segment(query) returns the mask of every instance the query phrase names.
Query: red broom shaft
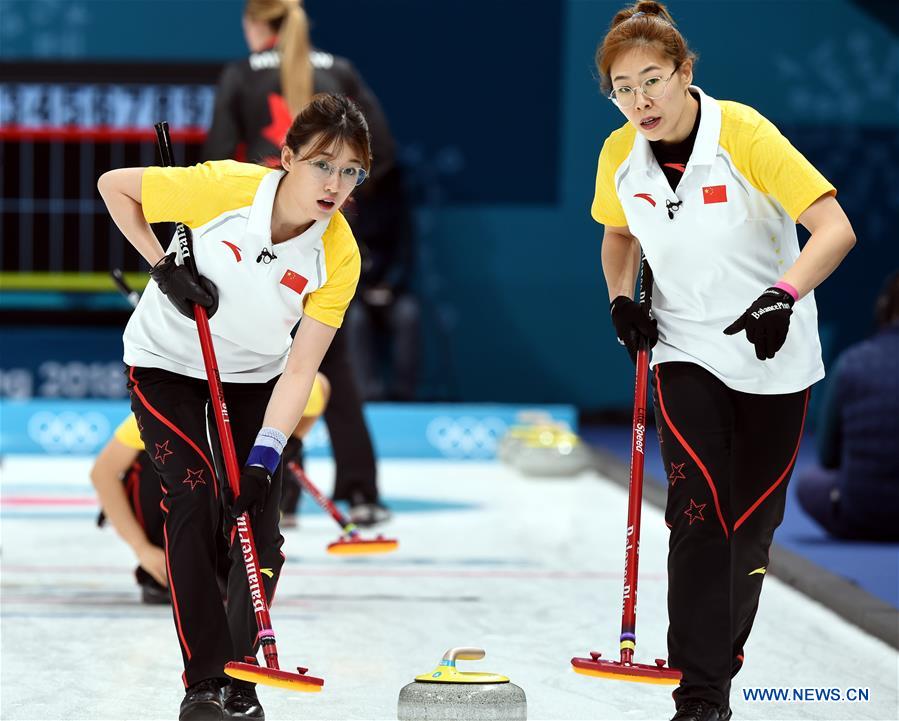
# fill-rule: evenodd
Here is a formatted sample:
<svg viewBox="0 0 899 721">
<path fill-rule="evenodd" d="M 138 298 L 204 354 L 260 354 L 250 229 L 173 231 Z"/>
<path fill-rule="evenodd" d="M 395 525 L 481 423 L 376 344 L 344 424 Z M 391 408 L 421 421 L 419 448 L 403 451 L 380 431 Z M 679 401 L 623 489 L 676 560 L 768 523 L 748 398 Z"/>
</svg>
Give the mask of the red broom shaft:
<svg viewBox="0 0 899 721">
<path fill-rule="evenodd" d="M 216 423 L 223 453 L 227 478 L 235 499 L 240 493 L 239 483 L 240 473 L 223 389 L 217 364 L 206 309 L 195 303 L 194 310 L 203 358 L 214 407 Z M 243 554 L 253 606 L 266 663 L 269 668 L 278 669 L 277 649 L 272 629 L 264 587 L 260 575 L 258 556 L 247 512 L 238 519 L 238 534 Z"/>
<path fill-rule="evenodd" d="M 637 361 L 634 410 L 632 432 L 627 531 L 625 561 L 625 581 L 624 585 L 621 640 L 623 644 L 629 641 L 635 644 L 636 610 L 638 576 L 643 477 L 646 435 L 646 400 L 648 369 L 648 350 L 642 347 L 638 352 Z M 621 663 L 632 663 L 633 648 L 621 646 Z"/>
<path fill-rule="evenodd" d="M 240 490 L 239 485 L 240 471 L 237 460 L 235 447 L 233 441 L 233 436 L 230 430 L 230 422 L 214 351 L 206 309 L 197 304 L 194 308 L 200 343 L 206 372 L 216 412 L 215 416 L 224 458 L 227 480 L 235 497 L 239 495 Z"/>
<path fill-rule="evenodd" d="M 649 349 L 648 339 L 641 338 L 638 348 L 636 367 L 634 408 L 632 432 L 627 536 L 626 543 L 625 572 L 622 613 L 622 627 L 620 641 L 621 663 L 632 663 L 636 641 L 636 611 L 639 557 L 639 549 L 646 436 L 646 399 L 648 379 Z M 639 304 L 648 314 L 651 309 L 653 281 L 652 271 L 641 251 Z"/>
<path fill-rule="evenodd" d="M 288 462 L 288 468 L 294 476 L 321 507 L 325 509 L 342 528 L 346 528 L 350 523 L 333 503 L 325 496 L 320 491 L 311 481 L 295 461 L 292 460 Z"/>
</svg>

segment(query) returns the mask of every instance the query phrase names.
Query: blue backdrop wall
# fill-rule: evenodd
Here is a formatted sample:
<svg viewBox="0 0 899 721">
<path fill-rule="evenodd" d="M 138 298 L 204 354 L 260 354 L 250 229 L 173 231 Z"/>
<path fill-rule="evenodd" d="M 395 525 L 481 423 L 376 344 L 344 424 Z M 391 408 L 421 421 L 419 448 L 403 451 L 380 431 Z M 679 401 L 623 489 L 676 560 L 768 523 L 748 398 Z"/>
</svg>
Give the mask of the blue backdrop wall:
<svg viewBox="0 0 899 721">
<path fill-rule="evenodd" d="M 448 5 L 411 0 L 307 0 L 314 42 L 323 49 L 351 58 L 383 102 L 408 168 L 417 208 L 420 292 L 425 302 L 427 383 L 434 394 L 461 400 L 572 402 L 585 409 L 625 407 L 631 402 L 631 370 L 610 329 L 600 263 L 600 228 L 589 218 L 596 159 L 604 137 L 623 120 L 599 92 L 592 60 L 595 47 L 619 3 L 594 0 L 555 0 L 525 5 L 505 0 L 460 0 Z M 843 267 L 817 292 L 826 362 L 841 348 L 871 332 L 873 300 L 884 276 L 899 265 L 896 231 L 899 205 L 899 46 L 892 3 L 839 0 L 673 2 L 669 6 L 700 58 L 695 80 L 709 95 L 749 103 L 773 121 L 835 183 L 860 240 Z M 240 29 L 241 1 L 4 0 L 0 9 L 0 60 L 50 59 L 224 61 L 246 53 Z"/>
</svg>

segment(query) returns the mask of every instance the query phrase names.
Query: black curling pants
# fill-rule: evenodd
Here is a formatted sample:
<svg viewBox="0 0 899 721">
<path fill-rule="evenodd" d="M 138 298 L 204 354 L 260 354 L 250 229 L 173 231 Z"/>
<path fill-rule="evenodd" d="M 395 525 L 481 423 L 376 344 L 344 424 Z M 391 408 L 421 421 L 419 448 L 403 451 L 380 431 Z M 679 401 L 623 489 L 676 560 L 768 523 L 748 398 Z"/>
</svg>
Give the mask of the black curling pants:
<svg viewBox="0 0 899 721">
<path fill-rule="evenodd" d="M 346 333 L 339 329 L 323 360 L 319 370 L 329 379 L 331 386 L 331 394 L 324 416 L 331 442 L 335 463 L 335 479 L 333 499 L 354 502 L 377 503 L 379 499 L 374 452 L 369 432 L 364 418 L 362 400 L 350 362 Z"/>
<path fill-rule="evenodd" d="M 688 699 L 703 699 L 720 706 L 728 706 L 731 681 L 743 664 L 743 650 L 757 611 L 774 531 L 783 519 L 787 485 L 795 461 L 805 419 L 809 390 L 777 395 L 750 394 L 732 390 L 708 371 L 692 363 L 672 362 L 655 366 L 654 402 L 662 456 L 668 476 L 668 494 L 665 518 L 670 530 L 668 564 L 669 664 L 683 672 L 681 684 L 673 693 L 677 705 Z"/>
<path fill-rule="evenodd" d="M 130 368 L 129 377 L 132 405 L 145 447 L 163 484 L 164 541 L 174 620 L 185 668 L 183 680 L 186 687 L 206 678 L 224 677 L 223 664 L 256 654 L 256 626 L 241 547 L 234 534 L 235 526 L 229 521 L 223 526 L 221 519 L 225 497 L 212 460 L 218 449 L 211 448 L 207 426 L 214 428 L 214 416 L 208 407 L 209 391 L 207 382 L 158 369 Z M 224 390 L 239 467 L 245 462 L 260 427 L 275 381 L 266 383 L 224 384 Z M 266 596 L 271 603 L 284 558 L 280 550 L 283 540 L 278 527 L 281 469 L 272 477 L 272 485 L 263 508 L 252 516 L 251 520 Z M 223 532 L 230 543 L 231 560 L 226 604 L 222 599 L 216 576 Z"/>
</svg>

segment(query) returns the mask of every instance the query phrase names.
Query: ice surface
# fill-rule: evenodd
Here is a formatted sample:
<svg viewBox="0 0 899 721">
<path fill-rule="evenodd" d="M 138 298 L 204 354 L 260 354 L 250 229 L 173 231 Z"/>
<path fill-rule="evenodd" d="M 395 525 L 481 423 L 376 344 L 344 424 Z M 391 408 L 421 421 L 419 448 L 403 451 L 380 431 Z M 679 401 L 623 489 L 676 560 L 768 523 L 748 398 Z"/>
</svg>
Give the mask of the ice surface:
<svg viewBox="0 0 899 721">
<path fill-rule="evenodd" d="M 571 672 L 568 659 L 595 649 L 616 658 L 620 615 L 626 492 L 591 472 L 572 479 L 526 479 L 494 462 L 387 461 L 380 464 L 382 495 L 397 514 L 380 532 L 400 538 L 398 553 L 361 559 L 326 555 L 325 546 L 337 538 L 337 526 L 322 513 L 303 512 L 300 529 L 285 531 L 287 561 L 272 614 L 283 665 L 304 665 L 327 682 L 322 694 L 295 694 L 277 689 L 259 689 L 268 720 L 333 719 L 396 719 L 397 692 L 417 674 L 431 670 L 448 647 L 479 645 L 488 651 L 483 662 L 460 662 L 460 668 L 504 673 L 527 692 L 530 719 L 668 719 L 673 711 L 668 688 L 588 678 Z M 182 694 L 180 656 L 169 608 L 141 606 L 132 573 L 135 560 L 110 528 L 98 530 L 88 477 L 89 459 L 8 456 L 2 463 L 2 498 L 2 649 L 0 718 L 6 719 L 175 719 Z M 734 719 L 899 719 L 897 696 L 899 658 L 894 650 L 770 577 L 766 579 L 760 612 L 732 696 Z M 665 557 L 668 533 L 659 512 L 646 506 L 642 534 L 637 660 L 648 662 L 665 654 Z M 755 703 L 741 701 L 742 687 L 869 687 L 868 703 Z M 326 490 L 333 472 L 329 461 L 310 462 L 309 475 Z"/>
</svg>

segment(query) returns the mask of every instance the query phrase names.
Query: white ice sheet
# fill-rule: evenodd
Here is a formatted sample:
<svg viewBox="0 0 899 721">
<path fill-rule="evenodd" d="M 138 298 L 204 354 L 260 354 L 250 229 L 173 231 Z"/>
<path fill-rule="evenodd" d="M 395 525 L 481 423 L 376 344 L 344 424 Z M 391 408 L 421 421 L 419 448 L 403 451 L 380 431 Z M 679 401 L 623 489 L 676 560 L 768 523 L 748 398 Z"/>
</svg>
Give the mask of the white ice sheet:
<svg viewBox="0 0 899 721">
<path fill-rule="evenodd" d="M 431 502 L 430 508 L 400 512 L 381 532 L 401 539 L 398 553 L 368 559 L 331 557 L 323 550 L 337 535 L 337 527 L 322 513 L 304 515 L 301 529 L 285 531 L 287 560 L 272 613 L 283 665 L 303 665 L 327 681 L 322 694 L 294 694 L 276 689 L 259 690 L 268 719 L 396 719 L 397 692 L 417 674 L 431 670 L 449 646 L 482 645 L 488 657 L 459 667 L 503 673 L 526 690 L 530 719 L 668 719 L 673 710 L 668 688 L 586 678 L 570 671 L 569 659 L 593 649 L 617 658 L 626 495 L 620 487 L 589 473 L 574 479 L 525 479 L 496 463 L 387 461 L 380 464 L 381 486 L 386 502 L 400 509 Z M 182 696 L 180 656 L 169 608 L 141 606 L 132 576 L 133 558 L 111 529 L 98 530 L 89 517 L 87 459 L 5 458 L 2 470 L 2 650 L 0 715 L 4 719 L 174 719 Z M 897 652 L 775 580 L 767 577 L 757 622 L 746 651 L 746 667 L 735 681 L 732 699 L 735 719 L 899 719 Z M 665 654 L 665 559 L 667 532 L 660 513 L 646 506 L 643 525 L 637 659 L 646 663 Z M 865 703 L 756 703 L 741 701 L 742 687 L 867 687 L 871 698 Z M 328 462 L 312 462 L 309 471 L 326 489 L 333 470 Z M 40 498 L 69 498 L 57 507 L 40 503 Z M 442 508 L 444 502 L 463 504 L 464 509 Z"/>
</svg>

